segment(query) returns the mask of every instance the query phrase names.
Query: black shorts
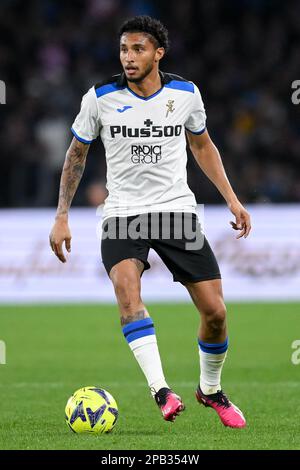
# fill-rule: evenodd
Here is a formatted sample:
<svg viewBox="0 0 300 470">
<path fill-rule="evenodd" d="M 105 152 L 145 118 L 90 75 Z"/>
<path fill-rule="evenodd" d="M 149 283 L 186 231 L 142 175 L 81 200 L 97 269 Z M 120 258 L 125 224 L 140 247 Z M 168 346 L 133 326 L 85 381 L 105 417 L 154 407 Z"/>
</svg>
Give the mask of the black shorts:
<svg viewBox="0 0 300 470">
<path fill-rule="evenodd" d="M 144 270 L 151 268 L 147 259 L 150 247 L 156 252 L 173 275 L 173 281 L 182 283 L 216 279 L 221 279 L 219 267 L 214 254 L 207 240 L 203 234 L 196 214 L 188 213 L 153 213 L 124 217 L 112 217 L 103 222 L 102 231 L 101 251 L 103 263 L 108 274 L 113 266 L 124 259 L 133 258 L 141 260 L 144 264 Z"/>
</svg>

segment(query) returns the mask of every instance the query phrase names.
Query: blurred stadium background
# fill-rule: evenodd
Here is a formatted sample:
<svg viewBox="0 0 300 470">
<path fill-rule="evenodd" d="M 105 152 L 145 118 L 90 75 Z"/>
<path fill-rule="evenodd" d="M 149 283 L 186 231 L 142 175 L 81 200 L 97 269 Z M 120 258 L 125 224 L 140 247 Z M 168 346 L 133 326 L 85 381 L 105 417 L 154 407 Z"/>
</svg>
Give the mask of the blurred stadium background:
<svg viewBox="0 0 300 470">
<path fill-rule="evenodd" d="M 6 104 L 0 106 L 0 338 L 6 345 L 6 366 L 1 367 L 0 394 L 9 388 L 12 402 L 5 411 L 1 426 L 4 448 L 73 448 L 139 448 L 135 437 L 140 436 L 140 448 L 300 448 L 293 416 L 293 404 L 297 398 L 300 366 L 291 361 L 293 340 L 300 339 L 300 106 L 292 103 L 292 83 L 300 77 L 300 2 L 291 0 L 217 0 L 170 2 L 159 0 L 60 0 L 1 0 L 0 5 L 0 79 L 6 83 Z M 69 129 L 79 109 L 81 97 L 94 83 L 119 71 L 117 31 L 124 19 L 137 14 L 148 14 L 160 18 L 170 30 L 171 50 L 161 64 L 161 70 L 176 73 L 194 81 L 200 88 L 208 115 L 208 130 L 219 149 L 230 180 L 239 197 L 253 215 L 253 231 L 249 239 L 236 241 L 229 224 L 232 218 L 218 192 L 201 172 L 189 153 L 188 180 L 200 206 L 205 203 L 204 217 L 205 229 L 219 261 L 224 280 L 224 294 L 228 307 L 234 346 L 224 376 L 226 386 L 250 417 L 250 426 L 241 439 L 234 433 L 223 435 L 216 421 L 205 425 L 206 439 L 189 440 L 188 436 L 197 432 L 199 422 L 184 418 L 171 439 L 152 410 L 153 404 L 145 405 L 149 426 L 137 427 L 146 392 L 142 386 L 133 392 L 129 382 L 141 384 L 141 376 L 122 341 L 112 288 L 101 264 L 98 235 L 102 211 L 95 211 L 105 198 L 105 156 L 101 142 L 92 143 L 84 177 L 74 200 L 70 220 L 73 237 L 73 248 L 67 265 L 60 265 L 48 248 L 48 235 L 55 213 L 60 175 L 66 150 L 72 137 Z M 154 253 L 150 254 L 152 269 L 143 276 L 143 298 L 153 306 L 153 315 L 161 332 L 167 369 L 184 396 L 192 380 L 197 380 L 197 356 L 192 367 L 188 353 L 176 361 L 167 356 L 176 346 L 167 335 L 168 319 L 176 310 L 177 343 L 183 347 L 194 338 L 181 316 L 191 312 L 191 326 L 196 327 L 196 316 L 183 287 L 172 283 L 171 277 Z M 59 421 L 68 394 L 89 382 L 106 386 L 121 402 L 121 419 L 113 439 L 99 442 L 83 440 L 75 445 Z M 23 403 L 25 396 L 27 405 L 20 408 L 20 416 L 29 420 L 30 430 L 26 434 L 11 405 Z M 40 425 L 44 413 L 48 413 L 47 429 L 42 435 Z M 264 385 L 264 402 L 270 404 L 266 411 L 259 399 L 262 381 Z M 110 342 L 106 338 L 100 323 L 113 334 Z M 82 335 L 85 321 L 88 334 Z M 130 407 L 133 393 L 136 406 Z M 284 394 L 287 407 L 280 403 Z M 187 376 L 180 373 L 181 365 Z"/>
</svg>

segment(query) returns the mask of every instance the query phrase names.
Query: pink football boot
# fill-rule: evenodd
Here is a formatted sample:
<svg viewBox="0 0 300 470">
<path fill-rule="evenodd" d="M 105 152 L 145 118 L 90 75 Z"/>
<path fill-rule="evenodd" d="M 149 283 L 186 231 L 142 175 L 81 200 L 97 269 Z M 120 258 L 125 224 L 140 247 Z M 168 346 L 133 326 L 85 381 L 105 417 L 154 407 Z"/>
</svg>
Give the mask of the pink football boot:
<svg viewBox="0 0 300 470">
<path fill-rule="evenodd" d="M 218 414 L 220 419 L 224 425 L 233 428 L 244 428 L 246 425 L 246 421 L 241 411 L 232 403 L 228 399 L 224 393 L 220 389 L 216 394 L 205 395 L 198 385 L 196 392 L 196 397 L 199 403 L 203 404 L 207 407 L 212 407 Z"/>
<path fill-rule="evenodd" d="M 161 388 L 155 395 L 155 400 L 157 404 L 161 410 L 163 417 L 166 421 L 170 421 L 174 422 L 176 417 L 185 409 L 185 407 L 180 397 L 174 393 L 171 389 L 167 388 Z"/>
</svg>

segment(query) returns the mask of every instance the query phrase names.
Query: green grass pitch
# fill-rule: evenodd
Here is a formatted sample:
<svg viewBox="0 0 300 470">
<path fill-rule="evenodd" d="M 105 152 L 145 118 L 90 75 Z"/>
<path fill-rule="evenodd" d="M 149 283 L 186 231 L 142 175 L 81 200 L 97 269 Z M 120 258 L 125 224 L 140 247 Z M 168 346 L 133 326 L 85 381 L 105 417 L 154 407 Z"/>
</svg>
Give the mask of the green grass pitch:
<svg viewBox="0 0 300 470">
<path fill-rule="evenodd" d="M 192 304 L 153 304 L 147 306 L 154 320 L 165 373 L 170 386 L 183 397 L 187 410 L 173 423 L 165 422 L 150 395 L 145 380 L 121 332 L 117 307 L 112 305 L 0 306 L 0 339 L 6 342 L 7 365 L 0 365 L 0 449 L 154 449 L 175 450 L 190 449 L 300 449 L 299 416 L 297 412 L 299 405 L 300 365 L 293 365 L 291 361 L 293 340 L 300 339 L 300 305 L 295 303 L 258 304 L 228 304 L 230 348 L 223 372 L 222 386 L 225 392 L 244 411 L 248 427 L 240 431 L 223 427 L 214 411 L 198 405 L 193 394 L 199 378 L 199 363 L 196 337 L 199 320 L 197 311 Z M 76 389 L 88 385 L 97 385 L 108 390 L 115 398 L 119 407 L 119 419 L 112 434 L 98 436 L 73 434 L 64 423 L 64 409 L 67 399 Z"/>
</svg>

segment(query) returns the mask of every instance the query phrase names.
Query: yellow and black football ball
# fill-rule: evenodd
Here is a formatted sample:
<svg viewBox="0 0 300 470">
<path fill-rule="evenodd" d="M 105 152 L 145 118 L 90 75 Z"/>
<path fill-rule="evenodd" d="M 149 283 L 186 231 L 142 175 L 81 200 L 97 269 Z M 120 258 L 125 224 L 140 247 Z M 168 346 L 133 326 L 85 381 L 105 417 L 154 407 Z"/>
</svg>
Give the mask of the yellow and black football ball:
<svg viewBox="0 0 300 470">
<path fill-rule="evenodd" d="M 116 401 L 110 393 L 103 389 L 95 386 L 90 386 L 81 388 L 73 393 L 73 395 L 68 399 L 65 410 L 65 416 L 67 424 L 74 433 L 93 433 L 98 434 L 111 432 L 115 425 L 118 417 L 118 409 Z"/>
</svg>

